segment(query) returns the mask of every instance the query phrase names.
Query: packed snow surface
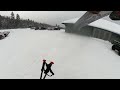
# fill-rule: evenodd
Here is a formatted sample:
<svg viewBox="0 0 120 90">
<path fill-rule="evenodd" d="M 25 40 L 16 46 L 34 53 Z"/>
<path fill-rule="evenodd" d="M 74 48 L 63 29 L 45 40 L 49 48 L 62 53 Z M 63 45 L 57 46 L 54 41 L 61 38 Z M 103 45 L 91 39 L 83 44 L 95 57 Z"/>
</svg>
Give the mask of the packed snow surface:
<svg viewBox="0 0 120 90">
<path fill-rule="evenodd" d="M 23 29 L 11 29 L 7 30 L 2 30 L 5 31 L 10 31 L 10 32 L 9 36 L 4 39 L 0 40 L 0 78 L 3 79 L 32 79 L 39 79 L 40 77 L 41 70 L 43 59 L 46 59 L 48 64 L 51 61 L 55 62 L 54 63 L 52 67 L 52 69 L 55 74 L 54 76 L 50 77 L 47 76 L 46 79 L 81 79 L 102 78 L 120 78 L 120 56 L 115 52 L 111 50 L 111 48 L 112 44 L 107 41 L 102 40 L 89 37 L 83 36 L 67 33 L 66 34 L 64 30 L 57 31 L 41 30 Z"/>
</svg>

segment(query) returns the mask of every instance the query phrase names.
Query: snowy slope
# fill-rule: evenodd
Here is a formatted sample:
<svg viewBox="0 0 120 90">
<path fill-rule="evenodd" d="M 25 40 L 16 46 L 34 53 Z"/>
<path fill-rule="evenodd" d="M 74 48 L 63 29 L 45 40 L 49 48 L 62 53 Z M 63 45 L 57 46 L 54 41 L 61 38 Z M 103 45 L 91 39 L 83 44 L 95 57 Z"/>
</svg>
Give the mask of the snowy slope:
<svg viewBox="0 0 120 90">
<path fill-rule="evenodd" d="M 38 31 L 27 29 L 18 29 L 14 30 L 10 30 L 11 32 L 8 37 L 2 40 L 0 40 L 0 78 L 9 78 L 16 79 L 14 78 L 23 79 L 39 79 L 40 75 L 40 71 L 42 64 L 42 59 L 46 59 L 48 63 L 52 60 L 55 64 L 52 67 L 52 69 L 55 74 L 53 77 L 47 77 L 47 79 L 79 79 L 86 78 L 84 79 L 91 78 L 120 78 L 120 56 L 118 56 L 115 52 L 110 49 L 112 45 L 108 42 L 101 40 L 88 37 L 65 33 L 64 30 L 58 31 L 52 31 L 44 30 Z"/>
</svg>

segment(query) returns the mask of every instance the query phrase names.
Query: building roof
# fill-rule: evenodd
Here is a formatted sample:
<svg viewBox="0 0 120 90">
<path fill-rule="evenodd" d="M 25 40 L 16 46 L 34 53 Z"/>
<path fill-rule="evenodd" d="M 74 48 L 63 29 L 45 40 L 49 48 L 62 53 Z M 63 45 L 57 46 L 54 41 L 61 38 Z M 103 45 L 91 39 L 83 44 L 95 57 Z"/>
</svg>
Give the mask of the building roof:
<svg viewBox="0 0 120 90">
<path fill-rule="evenodd" d="M 99 28 L 104 29 L 108 31 L 114 32 L 115 33 L 120 34 L 120 25 L 110 21 L 104 19 L 101 19 L 97 20 L 87 25 L 90 26 L 91 26 Z M 80 18 L 76 18 L 62 22 L 62 24 L 69 23 L 73 24 Z"/>
</svg>

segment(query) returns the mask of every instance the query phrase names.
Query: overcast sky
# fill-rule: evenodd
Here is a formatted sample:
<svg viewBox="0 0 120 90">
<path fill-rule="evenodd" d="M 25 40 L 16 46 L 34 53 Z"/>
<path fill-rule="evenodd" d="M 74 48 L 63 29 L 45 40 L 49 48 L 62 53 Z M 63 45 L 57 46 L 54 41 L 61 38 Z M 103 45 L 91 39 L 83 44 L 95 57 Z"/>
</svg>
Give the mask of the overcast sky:
<svg viewBox="0 0 120 90">
<path fill-rule="evenodd" d="M 63 21 L 71 19 L 78 17 L 79 17 L 85 13 L 87 11 L 13 11 L 16 16 L 16 14 L 19 14 L 22 19 L 29 19 L 42 23 L 46 23 L 52 25 L 56 25 L 57 24 L 64 27 L 65 26 L 61 24 Z M 11 16 L 11 13 L 12 11 L 0 11 L 0 15 L 7 16 Z M 110 17 L 106 17 L 103 19 L 106 19 L 110 21 L 114 22 L 118 24 L 120 24 L 120 21 L 113 21 L 108 18 Z"/>
<path fill-rule="evenodd" d="M 18 14 L 19 14 L 21 18 L 26 19 L 30 19 L 38 22 L 45 23 L 52 25 L 56 25 L 56 24 L 64 26 L 64 25 L 61 24 L 62 21 L 78 17 L 80 17 L 81 14 L 85 12 L 86 11 L 13 11 L 15 15 Z M 0 11 L 0 15 L 10 16 L 12 11 Z"/>
</svg>

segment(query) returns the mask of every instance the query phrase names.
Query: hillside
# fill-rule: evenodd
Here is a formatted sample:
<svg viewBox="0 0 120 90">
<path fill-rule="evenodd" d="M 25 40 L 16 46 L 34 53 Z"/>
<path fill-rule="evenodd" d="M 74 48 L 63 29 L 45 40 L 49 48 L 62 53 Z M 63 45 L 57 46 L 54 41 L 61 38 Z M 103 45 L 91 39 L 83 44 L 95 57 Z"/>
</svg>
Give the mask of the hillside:
<svg viewBox="0 0 120 90">
<path fill-rule="evenodd" d="M 21 19 L 19 15 L 19 18 L 13 18 L 6 16 L 1 16 L 0 14 L 0 29 L 9 29 L 22 28 L 28 28 L 29 26 L 33 26 L 37 27 L 35 26 L 41 27 L 42 26 L 46 27 L 50 27 L 53 26 L 48 24 L 36 22 L 32 20 L 28 19 L 24 20 L 26 19 Z"/>
</svg>

